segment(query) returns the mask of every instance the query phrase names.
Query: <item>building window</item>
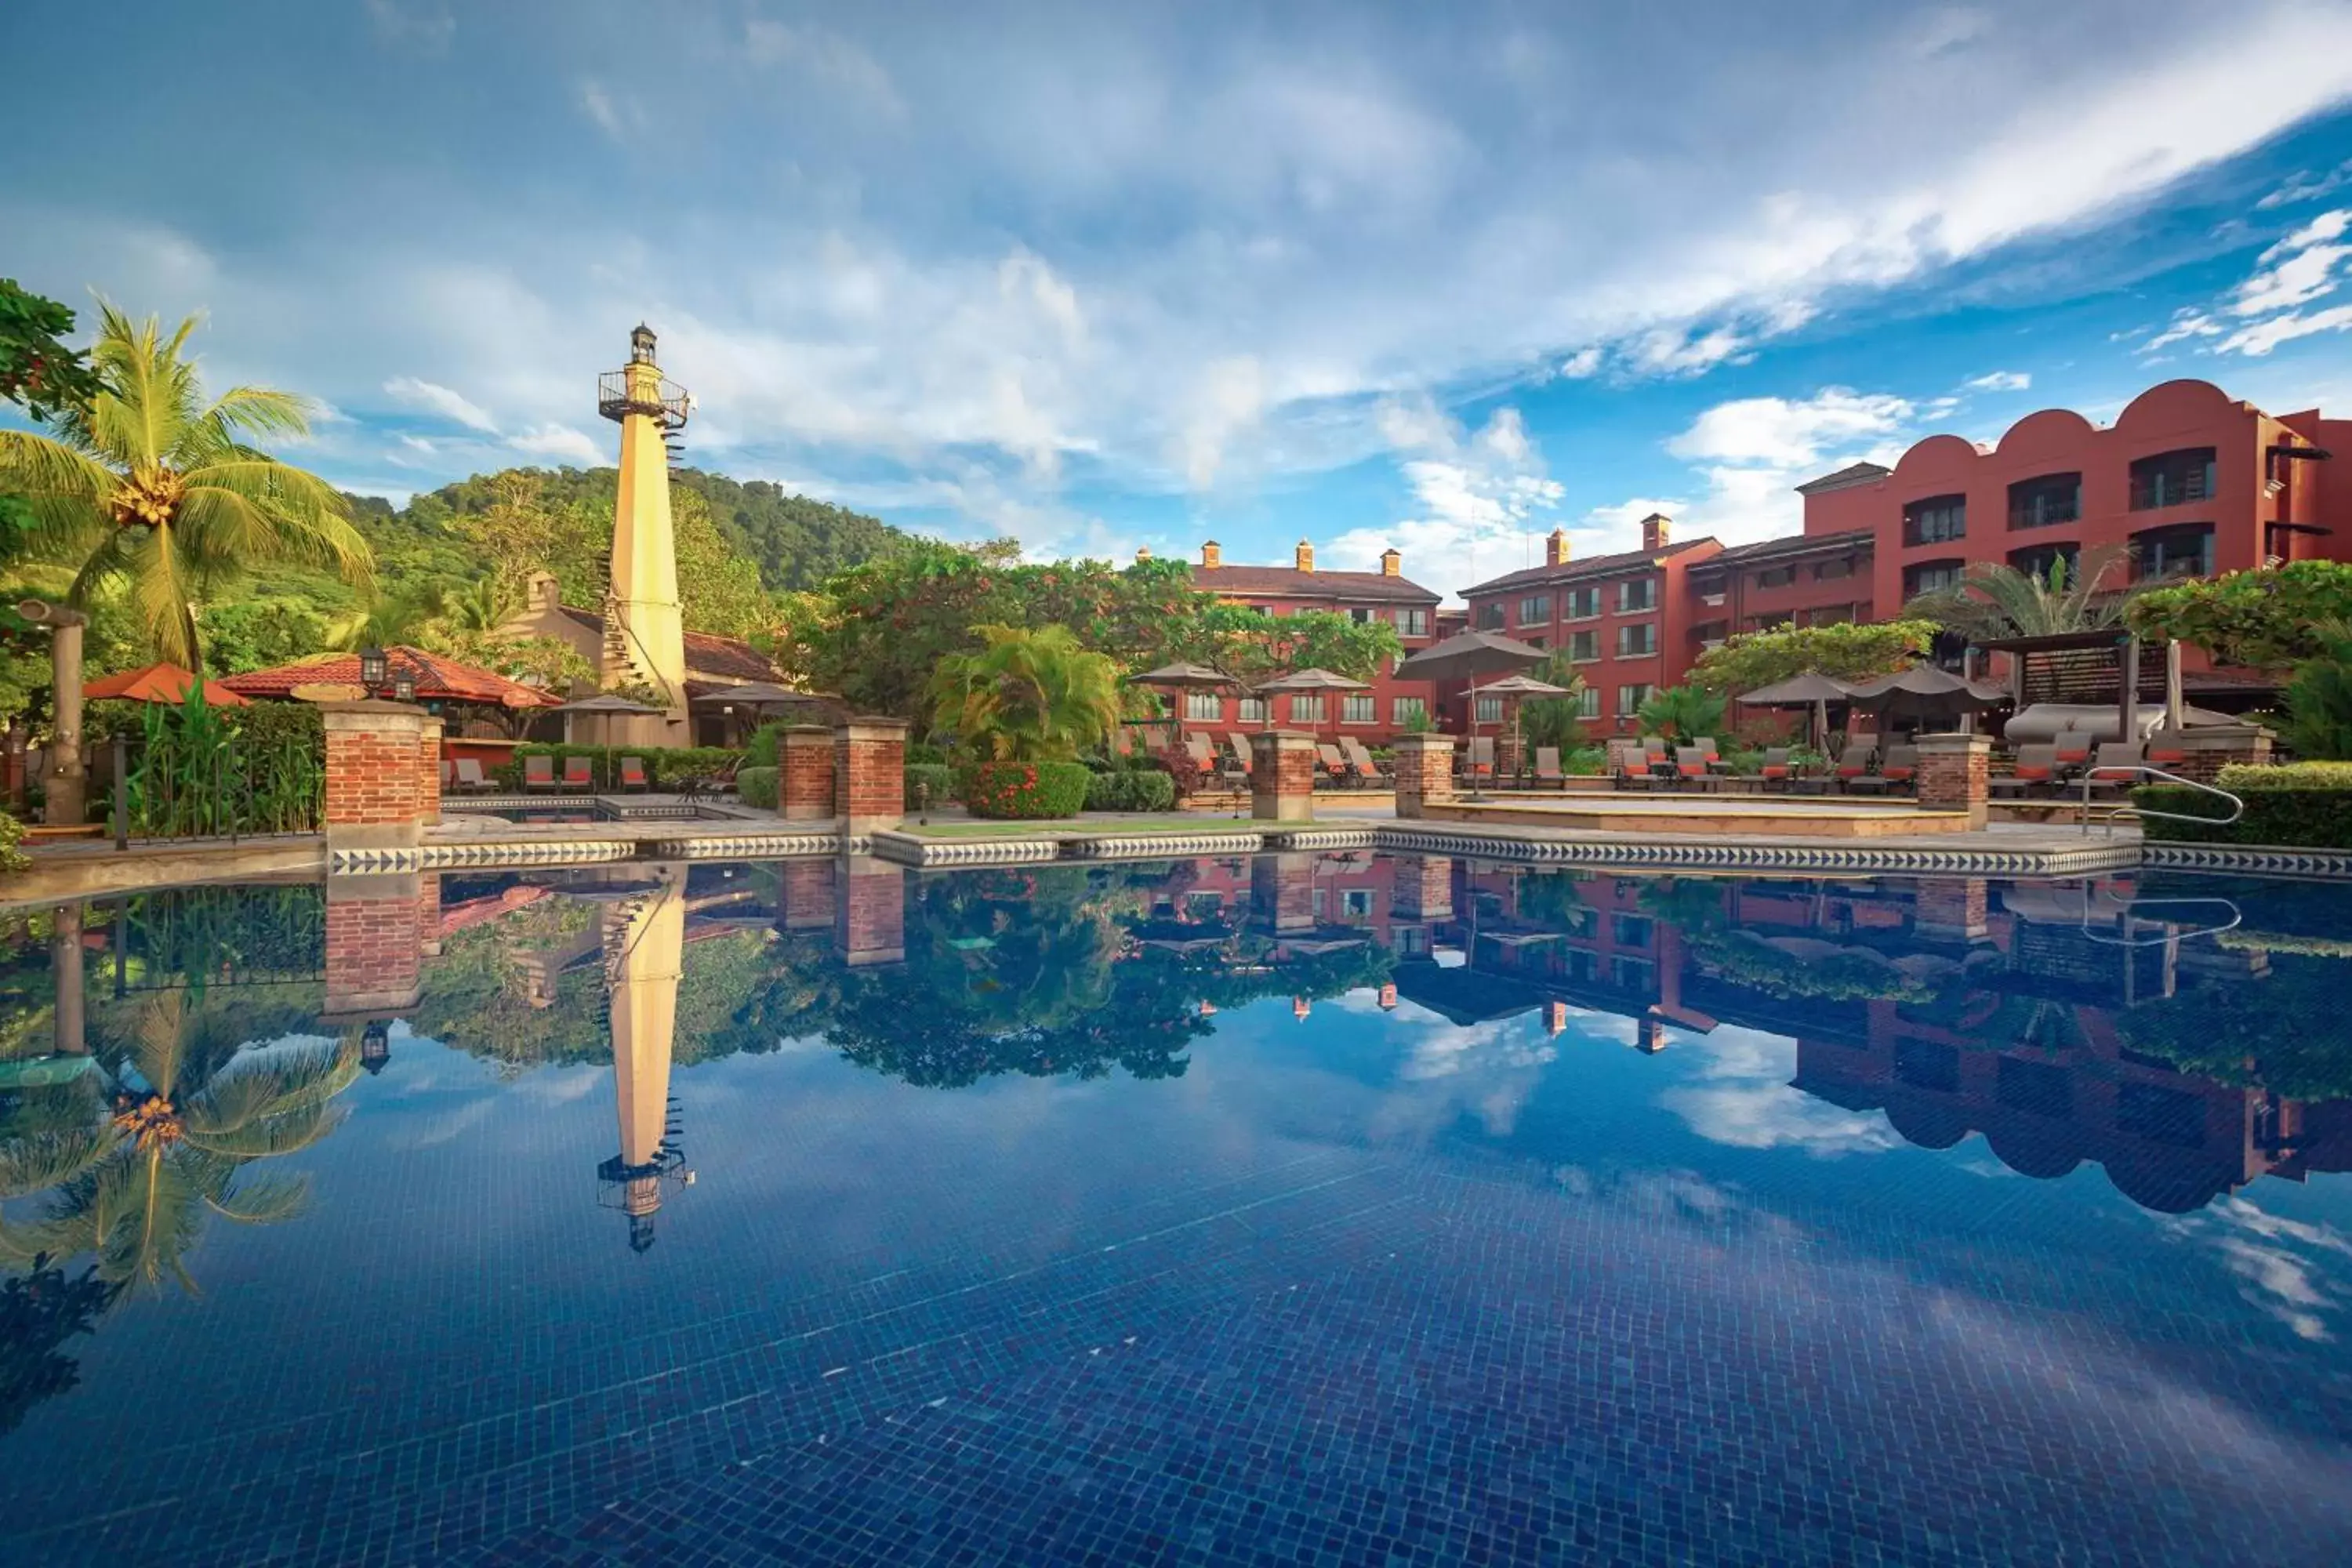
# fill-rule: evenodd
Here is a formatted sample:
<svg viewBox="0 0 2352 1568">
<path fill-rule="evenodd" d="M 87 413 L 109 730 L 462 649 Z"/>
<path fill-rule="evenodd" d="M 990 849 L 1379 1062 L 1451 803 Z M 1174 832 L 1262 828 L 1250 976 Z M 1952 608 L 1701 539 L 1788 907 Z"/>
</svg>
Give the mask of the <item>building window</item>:
<svg viewBox="0 0 2352 1568">
<path fill-rule="evenodd" d="M 2069 542 L 2030 547 L 2010 552 L 2007 563 L 2020 573 L 2045 583 L 2049 580 L 2053 565 L 2063 562 L 2067 584 L 2071 585 L 2075 582 L 2080 545 Z"/>
<path fill-rule="evenodd" d="M 1372 890 L 1369 889 L 1347 889 L 1341 890 L 1343 913 L 1348 917 L 1358 919 L 1369 917 L 1372 911 Z"/>
<path fill-rule="evenodd" d="M 1794 584 L 1797 569 L 1792 565 L 1763 569 L 1755 574 L 1754 585 L 1759 589 L 1783 586 Z"/>
<path fill-rule="evenodd" d="M 1855 619 L 1853 605 L 1848 604 L 1816 607 L 1806 615 L 1805 625 L 1818 626 L 1850 624 Z"/>
<path fill-rule="evenodd" d="M 1601 589 L 1596 584 L 1567 589 L 1563 596 L 1562 618 L 1573 620 L 1597 617 L 1601 613 Z"/>
<path fill-rule="evenodd" d="M 2211 575 L 2213 569 L 2213 524 L 2197 523 L 2142 531 L 2133 536 L 2133 552 L 2139 580 Z"/>
<path fill-rule="evenodd" d="M 1408 608 L 1395 611 L 1395 623 L 1400 635 L 1405 637 L 1421 637 L 1428 634 L 1428 612 L 1422 608 Z"/>
<path fill-rule="evenodd" d="M 2137 460 L 2130 465 L 2130 510 L 2148 510 L 2200 500 L 2213 496 L 2216 489 L 2216 448 L 2205 447 L 2176 450 Z"/>
<path fill-rule="evenodd" d="M 1293 722 L 1305 723 L 1319 723 L 1325 721 L 1327 714 L 1325 698 L 1320 694 L 1294 694 L 1290 701 L 1290 718 Z"/>
<path fill-rule="evenodd" d="M 1575 692 L 1577 717 L 1583 720 L 1599 719 L 1601 715 L 1601 694 L 1598 687 L 1580 686 Z"/>
<path fill-rule="evenodd" d="M 1646 951 L 1652 946 L 1653 922 L 1648 917 L 1616 911 L 1612 916 L 1612 942 L 1614 946 Z"/>
<path fill-rule="evenodd" d="M 1551 618 L 1551 599 L 1549 594 L 1521 597 L 1517 608 L 1517 622 L 1523 626 L 1549 623 Z"/>
<path fill-rule="evenodd" d="M 1848 556 L 1817 563 L 1813 568 L 1813 576 L 1816 581 L 1831 581 L 1851 577 L 1856 570 L 1856 563 L 1853 557 Z"/>
<path fill-rule="evenodd" d="M 2009 525 L 2011 530 L 2039 528 L 2076 521 L 2080 516 L 2081 473 L 2070 472 L 2042 476 L 2013 483 L 2009 488 Z"/>
<path fill-rule="evenodd" d="M 1654 966 L 1652 962 L 1616 955 L 1611 959 L 1612 985 L 1621 989 L 1645 993 L 1653 989 Z"/>
<path fill-rule="evenodd" d="M 1964 538 L 1966 531 L 1966 499 L 1964 495 L 1945 495 L 1911 502 L 1905 507 L 1903 517 L 1904 542 L 1907 547 L 1948 542 Z"/>
<path fill-rule="evenodd" d="M 1617 627 L 1616 657 L 1624 658 L 1644 657 L 1655 654 L 1657 647 L 1655 622 L 1646 622 Z"/>
<path fill-rule="evenodd" d="M 1425 699 L 1416 697 L 1396 697 L 1391 700 L 1391 722 L 1400 727 L 1423 721 L 1427 717 Z"/>
<path fill-rule="evenodd" d="M 1906 569 L 1904 579 L 1906 599 L 1956 586 L 1965 579 L 1965 563 L 1958 559 L 1918 563 Z"/>
<path fill-rule="evenodd" d="M 1503 707 L 1504 700 L 1498 696 L 1492 697 L 1481 695 L 1476 700 L 1476 721 L 1480 723 L 1500 723 L 1504 716 Z"/>
<path fill-rule="evenodd" d="M 1351 607 L 1349 611 L 1349 619 L 1354 623 L 1360 625 L 1369 624 L 1374 619 L 1376 612 L 1367 607 Z"/>
<path fill-rule="evenodd" d="M 1621 613 L 1636 613 L 1654 608 L 1657 602 L 1657 583 L 1653 576 L 1618 584 L 1616 609 Z"/>
<path fill-rule="evenodd" d="M 1591 662 L 1600 659 L 1598 630 L 1587 629 L 1570 633 L 1567 647 L 1571 662 Z"/>
<path fill-rule="evenodd" d="M 1342 722 L 1347 724 L 1368 725 L 1376 723 L 1375 699 L 1368 694 L 1351 694 L 1343 698 Z"/>
<path fill-rule="evenodd" d="M 1646 683 L 1620 685 L 1617 691 L 1616 713 L 1621 717 L 1634 717 L 1641 707 L 1648 701 L 1652 694 L 1652 686 Z"/>
<path fill-rule="evenodd" d="M 1474 613 L 1474 625 L 1479 630 L 1498 630 L 1504 626 L 1505 606 L 1500 601 L 1492 601 L 1477 606 Z"/>
<path fill-rule="evenodd" d="M 1188 721 L 1214 722 L 1222 721 L 1223 716 L 1223 698 L 1216 692 L 1195 690 L 1187 692 L 1185 698 L 1185 717 Z"/>
<path fill-rule="evenodd" d="M 1244 697 L 1237 700 L 1237 723 L 1264 725 L 1267 719 L 1267 700 L 1262 697 Z"/>
<path fill-rule="evenodd" d="M 1787 628 L 1794 625 L 1793 615 L 1788 611 L 1748 616 L 1743 621 L 1743 630 L 1749 633 L 1769 632 Z"/>
</svg>

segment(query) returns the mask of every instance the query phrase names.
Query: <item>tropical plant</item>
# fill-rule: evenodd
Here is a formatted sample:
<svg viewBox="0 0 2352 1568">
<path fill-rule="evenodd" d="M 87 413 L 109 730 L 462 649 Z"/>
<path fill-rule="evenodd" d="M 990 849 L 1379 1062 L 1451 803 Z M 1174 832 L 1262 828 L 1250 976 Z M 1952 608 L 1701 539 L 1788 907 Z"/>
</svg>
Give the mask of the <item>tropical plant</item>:
<svg viewBox="0 0 2352 1568">
<path fill-rule="evenodd" d="M 58 436 L 0 430 L 0 488 L 19 492 L 34 520 L 36 550 L 79 563 L 70 598 L 85 605 L 107 587 L 125 584 L 156 655 L 196 670 L 204 662 L 193 606 L 212 587 L 270 563 L 300 563 L 329 567 L 355 587 L 373 587 L 373 557 L 332 486 L 260 450 L 252 440 L 307 435 L 307 404 L 298 396 L 265 388 L 238 386 L 207 404 L 194 363 L 182 355 L 197 319 L 188 318 L 167 340 L 154 317 L 138 323 L 101 302 L 101 329 L 90 356 L 105 387 L 85 405 L 64 406 L 50 420 Z"/>
<path fill-rule="evenodd" d="M 194 1291 L 184 1263 L 208 1213 L 239 1223 L 271 1224 L 299 1213 L 307 1197 L 307 1183 L 269 1176 L 243 1180 L 246 1165 L 307 1149 L 341 1121 L 331 1102 L 361 1072 L 356 1039 L 245 1055 L 230 1029 L 234 1016 L 175 988 L 154 993 L 138 1003 L 131 1035 L 112 1071 L 117 1090 L 113 1113 L 104 1125 L 68 1134 L 45 1134 L 0 1149 L 0 1197 L 48 1190 L 46 1207 L 28 1222 L 0 1224 L 0 1258 L 22 1265 L 45 1255 L 95 1254 L 99 1279 L 134 1290 L 170 1277 Z"/>
<path fill-rule="evenodd" d="M 83 406 L 100 391 L 100 384 L 82 354 L 59 340 L 73 330 L 74 312 L 61 304 L 22 289 L 14 280 L 0 278 L 0 402 L 22 406 L 35 420 L 45 420 L 70 407 Z M 34 535 L 35 517 L 18 498 L 0 491 L 0 562 L 14 559 Z"/>
<path fill-rule="evenodd" d="M 1736 696 L 1811 671 L 1843 680 L 1858 680 L 1898 671 L 1929 651 L 1938 627 L 1931 622 L 1913 618 L 1886 622 L 1818 626 L 1733 635 L 1721 647 L 1706 651 L 1687 672 L 1687 683 Z"/>
<path fill-rule="evenodd" d="M 2126 626 L 2145 638 L 2175 640 L 2200 647 L 2224 662 L 2273 668 L 2326 653 L 2326 627 L 2352 620 L 2352 563 L 2312 559 L 2157 587 L 2134 597 L 2126 613 Z"/>
<path fill-rule="evenodd" d="M 29 860 L 17 847 L 23 837 L 24 827 L 14 816 L 4 811 L 0 811 L 0 872 L 20 871 L 28 868 Z"/>
<path fill-rule="evenodd" d="M 1528 698 L 1520 702 L 1517 716 L 1521 733 L 1527 746 L 1557 747 L 1564 752 L 1583 743 L 1585 735 L 1579 698 L 1586 684 L 1565 649 L 1556 649 L 1528 673 L 1545 682 L 1564 688 L 1567 694 L 1559 697 Z"/>
<path fill-rule="evenodd" d="M 146 704 L 138 709 L 139 737 L 124 790 L 130 832 L 147 837 L 174 837 L 244 832 L 310 831 L 319 826 L 324 796 L 323 740 L 313 710 L 293 709 L 288 721 L 257 714 L 248 724 L 240 711 L 217 710 L 205 700 L 201 684 L 192 682 L 181 705 Z"/>
<path fill-rule="evenodd" d="M 2126 552 L 2116 545 L 2084 549 L 2074 563 L 2055 555 L 2044 573 L 2031 573 L 2005 563 L 1972 563 L 1958 584 L 1916 596 L 1904 608 L 1906 618 L 1930 620 L 1978 641 L 2007 637 L 2049 636 L 2102 629 L 2120 624 L 2130 599 L 2143 589 L 2141 584 L 2115 585 L 2114 580 L 2126 563 Z"/>
<path fill-rule="evenodd" d="M 2298 664 L 2284 692 L 2285 712 L 2281 728 L 2282 738 L 2300 759 L 2352 761 L 2352 624 L 2333 620 L 2315 628 L 2313 635 L 2326 639 L 2323 652 Z"/>
<path fill-rule="evenodd" d="M 1636 711 L 1643 731 L 1685 743 L 1699 736 L 1718 736 L 1724 732 L 1727 706 L 1725 695 L 1694 684 L 1686 684 L 1657 689 Z"/>
<path fill-rule="evenodd" d="M 1003 761 L 1062 761 L 1102 742 L 1119 717 L 1117 667 L 1108 657 L 1086 650 L 1066 628 L 1051 626 L 1034 630 L 1004 626 L 975 627 L 984 645 L 978 653 L 952 655 L 942 660 L 930 686 L 934 731 L 952 734 L 971 755 Z"/>
</svg>

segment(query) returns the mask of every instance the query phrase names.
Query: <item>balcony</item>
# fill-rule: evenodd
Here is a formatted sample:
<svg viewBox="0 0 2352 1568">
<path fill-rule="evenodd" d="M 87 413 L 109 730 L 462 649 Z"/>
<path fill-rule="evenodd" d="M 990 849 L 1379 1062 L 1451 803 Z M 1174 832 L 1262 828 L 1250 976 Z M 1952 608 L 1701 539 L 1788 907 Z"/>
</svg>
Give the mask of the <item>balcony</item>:
<svg viewBox="0 0 2352 1568">
<path fill-rule="evenodd" d="M 2214 447 L 2178 450 L 2135 461 L 2130 468 L 2130 510 L 2154 510 L 2210 500 L 2218 491 Z"/>
</svg>

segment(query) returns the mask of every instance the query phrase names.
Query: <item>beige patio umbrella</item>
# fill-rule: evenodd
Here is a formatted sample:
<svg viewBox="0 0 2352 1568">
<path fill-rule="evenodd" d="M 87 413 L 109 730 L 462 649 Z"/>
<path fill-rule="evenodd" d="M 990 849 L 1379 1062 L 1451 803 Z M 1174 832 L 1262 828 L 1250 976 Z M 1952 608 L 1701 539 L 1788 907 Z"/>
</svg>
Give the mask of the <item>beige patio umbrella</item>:
<svg viewBox="0 0 2352 1568">
<path fill-rule="evenodd" d="M 1369 689 L 1369 684 L 1320 668 L 1311 667 L 1260 683 L 1254 689 L 1254 694 L 1352 692 Z M 1265 728 L 1272 730 L 1272 704 L 1268 703 Z M 1334 733 L 1338 733 L 1338 721 L 1333 717 Z"/>
<path fill-rule="evenodd" d="M 1479 695 L 1501 695 L 1508 701 L 1516 751 L 1523 751 L 1523 734 L 1520 723 L 1520 704 L 1528 697 L 1569 696 L 1570 689 L 1553 684 L 1525 674 L 1515 674 L 1480 688 Z"/>
</svg>

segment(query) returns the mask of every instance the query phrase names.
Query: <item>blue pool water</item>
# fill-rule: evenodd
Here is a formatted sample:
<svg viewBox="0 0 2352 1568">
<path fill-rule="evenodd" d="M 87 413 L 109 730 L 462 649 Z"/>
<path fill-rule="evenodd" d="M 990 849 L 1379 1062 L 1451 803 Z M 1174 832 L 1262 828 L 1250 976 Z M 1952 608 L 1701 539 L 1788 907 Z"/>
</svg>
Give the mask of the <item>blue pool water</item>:
<svg viewBox="0 0 2352 1568">
<path fill-rule="evenodd" d="M 2331 1563 L 2352 1559 L 2352 892 L 2294 882 L 1653 879 L 1361 854 L 918 875 L 872 864 L 799 861 L 189 890 L 10 917 L 0 943 L 0 1556 L 10 1563 Z"/>
</svg>

